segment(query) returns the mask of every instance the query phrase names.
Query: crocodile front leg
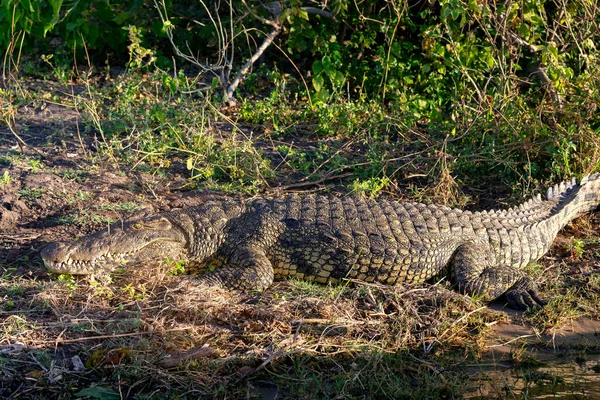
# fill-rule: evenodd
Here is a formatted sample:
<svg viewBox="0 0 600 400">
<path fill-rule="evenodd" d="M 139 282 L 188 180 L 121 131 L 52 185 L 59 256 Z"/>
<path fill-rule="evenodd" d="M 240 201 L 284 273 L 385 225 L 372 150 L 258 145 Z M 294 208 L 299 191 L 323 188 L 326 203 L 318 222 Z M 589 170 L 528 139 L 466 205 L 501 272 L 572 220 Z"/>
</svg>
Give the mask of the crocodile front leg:
<svg viewBox="0 0 600 400">
<path fill-rule="evenodd" d="M 453 259 L 453 267 L 458 285 L 460 290 L 466 293 L 481 296 L 486 301 L 492 301 L 504 294 L 507 300 L 507 306 L 516 309 L 524 309 L 542 306 L 547 303 L 539 297 L 537 286 L 519 270 L 513 267 L 505 265 L 497 265 L 493 251 L 487 243 L 480 243 L 468 242 L 458 248 Z"/>
<path fill-rule="evenodd" d="M 244 291 L 255 290 L 263 290 L 269 287 L 273 283 L 274 277 L 274 272 L 272 264 L 267 258 L 263 249 L 253 246 L 238 248 L 228 257 L 223 267 L 205 274 L 199 278 L 199 283 L 203 285 L 216 286 L 224 288 Z"/>
</svg>

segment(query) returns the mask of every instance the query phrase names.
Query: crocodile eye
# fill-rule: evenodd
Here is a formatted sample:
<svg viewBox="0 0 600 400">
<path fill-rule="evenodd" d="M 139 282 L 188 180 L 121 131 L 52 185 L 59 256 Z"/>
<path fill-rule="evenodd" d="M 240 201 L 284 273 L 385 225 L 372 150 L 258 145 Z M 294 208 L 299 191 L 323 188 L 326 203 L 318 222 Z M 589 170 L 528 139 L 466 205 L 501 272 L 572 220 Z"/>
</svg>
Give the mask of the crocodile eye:
<svg viewBox="0 0 600 400">
<path fill-rule="evenodd" d="M 136 223 L 131 227 L 136 230 L 142 229 L 143 226 L 142 223 Z"/>
</svg>

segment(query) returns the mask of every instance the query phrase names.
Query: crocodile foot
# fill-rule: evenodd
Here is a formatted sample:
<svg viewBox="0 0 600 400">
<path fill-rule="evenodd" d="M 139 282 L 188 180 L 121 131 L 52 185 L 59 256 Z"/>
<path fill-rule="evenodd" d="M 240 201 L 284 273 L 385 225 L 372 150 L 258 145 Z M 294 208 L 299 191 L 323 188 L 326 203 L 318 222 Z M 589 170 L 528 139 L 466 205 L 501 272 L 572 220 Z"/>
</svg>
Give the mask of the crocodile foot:
<svg viewBox="0 0 600 400">
<path fill-rule="evenodd" d="M 547 304 L 547 301 L 539 297 L 537 285 L 533 281 L 526 277 L 521 277 L 505 294 L 508 307 L 519 310 L 533 309 L 542 307 Z"/>
</svg>

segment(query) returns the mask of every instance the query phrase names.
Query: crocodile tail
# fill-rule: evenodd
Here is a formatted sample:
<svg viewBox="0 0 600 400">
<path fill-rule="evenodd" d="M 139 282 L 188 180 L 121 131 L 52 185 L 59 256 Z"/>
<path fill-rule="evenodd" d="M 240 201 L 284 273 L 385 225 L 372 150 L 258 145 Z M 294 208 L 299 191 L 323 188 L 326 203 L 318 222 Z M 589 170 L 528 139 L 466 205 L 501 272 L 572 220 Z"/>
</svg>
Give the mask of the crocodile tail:
<svg viewBox="0 0 600 400">
<path fill-rule="evenodd" d="M 569 215 L 569 220 L 574 217 L 594 210 L 600 206 L 600 174 L 586 175 L 577 185 L 576 178 L 557 184 L 547 190 L 547 200 L 557 202 L 557 211 L 561 210 Z"/>
<path fill-rule="evenodd" d="M 597 209 L 600 205 L 600 173 L 595 173 L 597 174 L 588 175 L 583 178 L 580 183 L 581 190 L 580 188 L 578 195 L 581 204 L 580 213 L 584 213 L 592 211 Z"/>
<path fill-rule="evenodd" d="M 577 182 L 575 176 L 569 181 L 564 181 L 549 188 L 548 188 L 546 196 L 547 200 L 554 201 L 560 201 L 564 199 L 573 193 L 573 189 L 578 187 Z"/>
</svg>

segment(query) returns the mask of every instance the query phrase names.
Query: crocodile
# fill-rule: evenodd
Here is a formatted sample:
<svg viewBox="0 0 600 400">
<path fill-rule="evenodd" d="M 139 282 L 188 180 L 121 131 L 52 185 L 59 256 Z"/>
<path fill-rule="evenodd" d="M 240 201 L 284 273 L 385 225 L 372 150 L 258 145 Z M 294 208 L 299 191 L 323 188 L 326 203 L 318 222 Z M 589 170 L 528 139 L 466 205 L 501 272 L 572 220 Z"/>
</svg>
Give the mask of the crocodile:
<svg viewBox="0 0 600 400">
<path fill-rule="evenodd" d="M 294 195 L 277 198 L 256 198 L 244 201 L 225 199 L 208 201 L 199 206 L 176 210 L 119 224 L 72 242 L 52 243 L 42 250 L 41 256 L 48 270 L 62 274 L 85 274 L 104 273 L 129 265 L 142 265 L 167 260 L 182 261 L 208 271 L 197 278 L 199 284 L 246 291 L 267 289 L 276 279 L 291 277 L 327 284 L 337 284 L 345 280 L 372 282 L 387 284 L 423 282 L 446 273 L 462 293 L 477 296 L 485 301 L 492 301 L 504 295 L 507 306 L 518 309 L 543 306 L 546 302 L 539 296 L 537 286 L 523 271 L 523 267 L 541 258 L 549 249 L 558 232 L 571 220 L 600 206 L 600 174 L 584 177 L 578 184 L 575 178 L 549 188 L 545 200 L 539 195 L 511 209 L 472 212 L 431 204 L 316 195 Z"/>
</svg>

